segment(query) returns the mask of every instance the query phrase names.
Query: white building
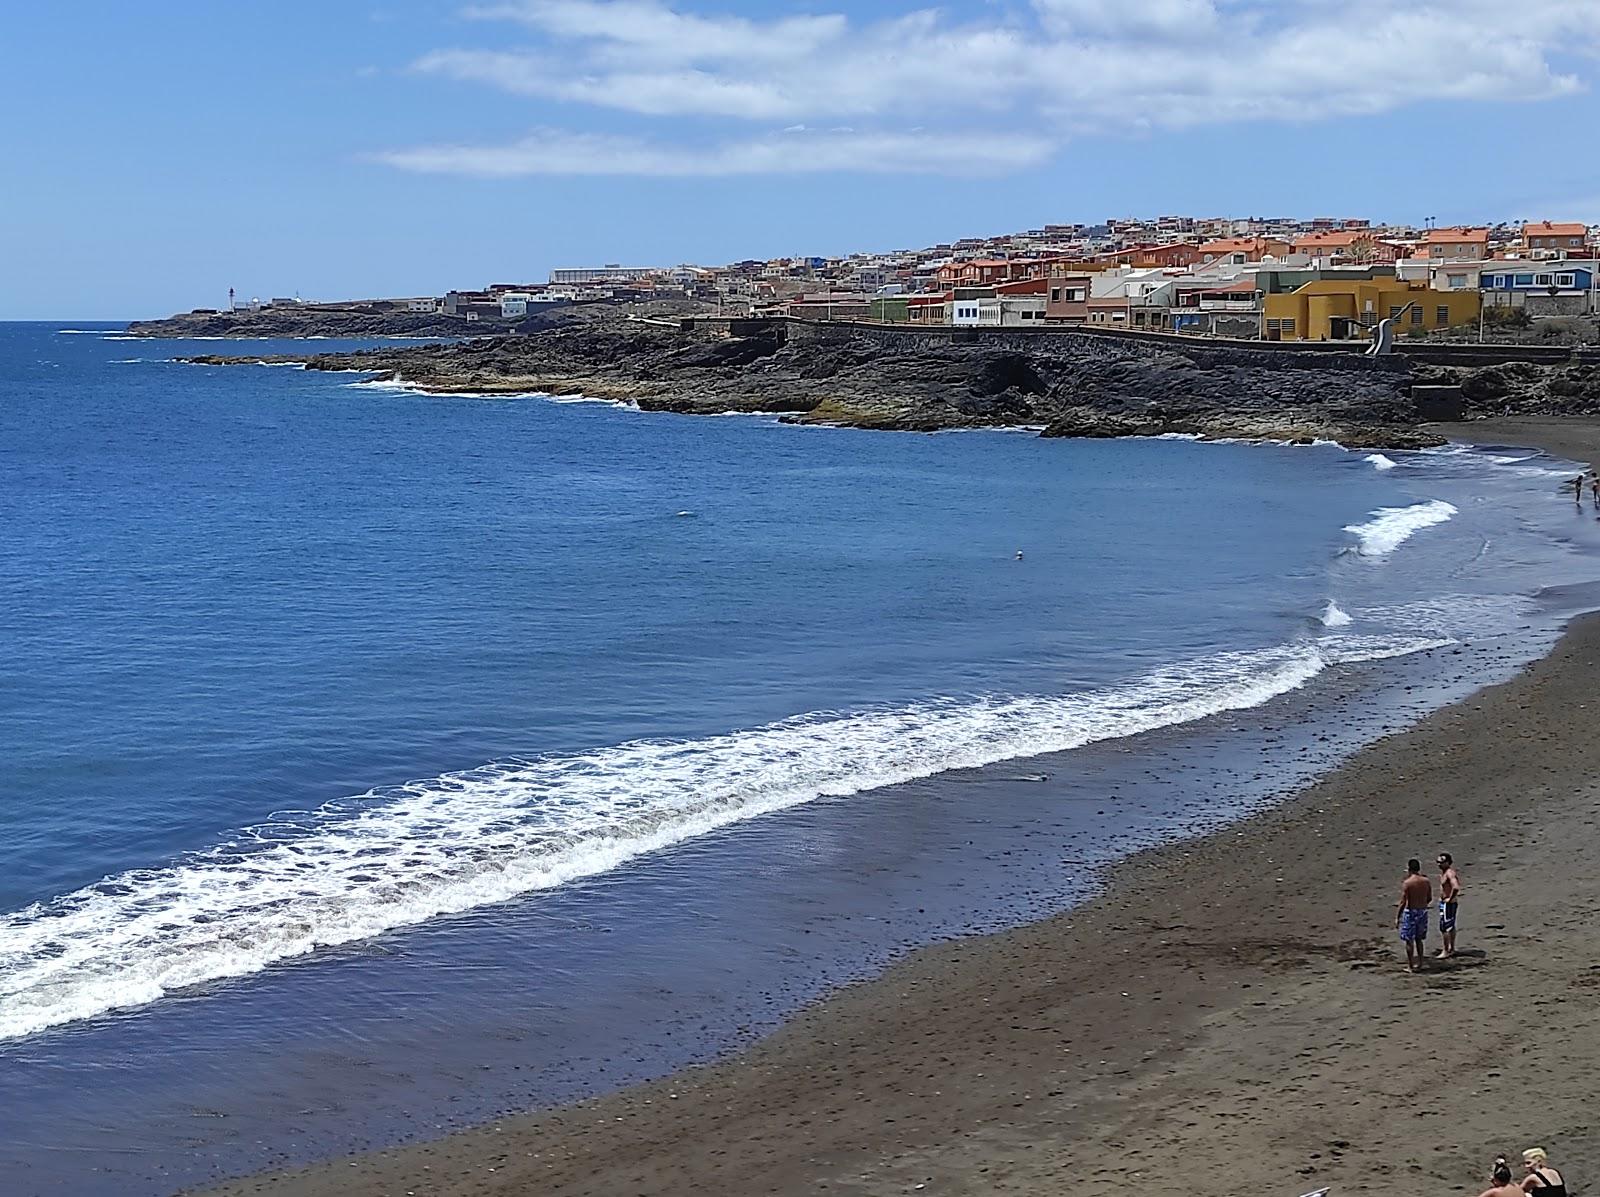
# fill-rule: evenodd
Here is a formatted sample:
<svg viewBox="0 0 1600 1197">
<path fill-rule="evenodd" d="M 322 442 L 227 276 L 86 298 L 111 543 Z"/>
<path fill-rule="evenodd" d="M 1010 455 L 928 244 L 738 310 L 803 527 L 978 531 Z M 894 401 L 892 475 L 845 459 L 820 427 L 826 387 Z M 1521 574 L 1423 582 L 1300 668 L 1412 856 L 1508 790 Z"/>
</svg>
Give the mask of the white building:
<svg viewBox="0 0 1600 1197">
<path fill-rule="evenodd" d="M 412 313 L 436 313 L 442 309 L 442 300 L 435 298 L 413 298 L 406 301 L 406 311 Z"/>
<path fill-rule="evenodd" d="M 1480 277 L 1486 265 L 1485 261 L 1469 261 L 1461 260 L 1439 261 L 1421 257 L 1398 260 L 1395 265 L 1397 277 L 1404 281 L 1425 281 L 1433 290 L 1460 290 L 1477 289 L 1480 284 Z"/>
<path fill-rule="evenodd" d="M 513 292 L 507 292 L 500 295 L 499 300 L 501 318 L 506 319 L 511 319 L 523 317 L 527 314 L 530 297 L 527 293 Z"/>
<path fill-rule="evenodd" d="M 1044 325 L 1046 300 L 1043 294 L 1007 295 L 990 294 L 969 298 L 955 298 L 951 305 L 951 325 L 961 327 L 1030 327 Z"/>
<path fill-rule="evenodd" d="M 1001 315 L 999 297 L 971 298 L 954 300 L 951 307 L 951 324 L 958 327 L 999 326 Z"/>
<path fill-rule="evenodd" d="M 549 280 L 550 284 L 575 285 L 598 283 L 622 283 L 639 281 L 659 273 L 655 268 L 622 267 L 613 263 L 597 268 L 567 268 L 555 269 L 550 272 Z"/>
</svg>

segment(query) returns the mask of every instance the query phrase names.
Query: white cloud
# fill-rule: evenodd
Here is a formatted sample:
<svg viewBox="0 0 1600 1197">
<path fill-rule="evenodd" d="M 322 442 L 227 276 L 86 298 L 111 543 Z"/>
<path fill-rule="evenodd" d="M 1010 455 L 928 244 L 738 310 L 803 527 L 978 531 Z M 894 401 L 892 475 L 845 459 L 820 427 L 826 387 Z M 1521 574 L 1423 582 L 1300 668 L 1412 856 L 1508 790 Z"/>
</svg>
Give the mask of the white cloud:
<svg viewBox="0 0 1600 1197">
<path fill-rule="evenodd" d="M 1096 37 L 1165 38 L 1192 37 L 1211 34 L 1217 29 L 1219 16 L 1215 0 L 1033 0 L 1045 32 L 1055 37 Z"/>
<path fill-rule="evenodd" d="M 468 7 L 467 16 L 481 20 L 515 21 L 557 38 L 590 41 L 594 49 L 624 50 L 639 58 L 681 61 L 754 60 L 794 57 L 810 53 L 847 35 L 850 22 L 844 15 L 800 16 L 759 23 L 736 17 L 704 17 L 676 10 L 657 0 L 515 0 L 511 2 Z"/>
<path fill-rule="evenodd" d="M 512 143 L 499 145 L 435 145 L 388 151 L 373 155 L 376 160 L 409 171 L 495 178 L 535 176 L 624 175 L 671 177 L 848 172 L 899 174 L 981 174 L 1019 169 L 1043 161 L 1056 149 L 1052 140 L 1019 132 L 1000 135 L 826 132 L 789 130 L 777 135 L 694 146 L 665 145 L 628 137 L 542 129 Z"/>
<path fill-rule="evenodd" d="M 756 20 L 685 13 L 659 0 L 524 0 L 471 10 L 478 18 L 514 22 L 543 40 L 536 48 L 442 50 L 416 61 L 418 71 L 485 83 L 511 92 L 651 115 L 719 116 L 757 120 L 961 113 L 975 107 L 1027 116 L 1077 114 L 1077 123 L 1183 125 L 1248 117 L 1294 118 L 1386 111 L 1420 99 L 1536 100 L 1573 91 L 1578 80 L 1551 65 L 1554 56 L 1600 47 L 1600 4 L 1592 0 L 1523 0 L 1509 21 L 1499 0 L 1350 0 L 1334 5 L 1284 0 L 1034 0 L 1026 15 L 991 15 L 989 21 L 952 21 L 935 10 L 857 24 L 840 15 Z"/>
<path fill-rule="evenodd" d="M 1499 0 L 1154 0 L 1047 0 L 983 8 L 981 18 L 932 9 L 872 21 L 831 14 L 759 19 L 693 11 L 689 0 L 505 0 L 466 11 L 498 44 L 435 50 L 411 64 L 419 73 L 492 87 L 514 96 L 655 118 L 759 123 L 772 128 L 812 123 L 876 129 L 875 138 L 926 146 L 960 137 L 975 145 L 995 140 L 973 130 L 1009 130 L 1007 137 L 1060 144 L 1085 131 L 1105 134 L 1245 121 L 1298 121 L 1389 113 L 1421 101 L 1537 101 L 1581 91 L 1586 58 L 1600 53 L 1600 0 L 1521 0 L 1510 16 Z M 754 160 L 740 148 L 768 144 L 758 137 L 685 152 L 708 173 L 729 173 L 726 162 Z M 938 137 L 911 139 L 894 130 L 913 124 L 935 129 Z M 643 161 L 644 141 L 613 159 Z M 521 143 L 497 151 L 515 158 Z"/>
</svg>

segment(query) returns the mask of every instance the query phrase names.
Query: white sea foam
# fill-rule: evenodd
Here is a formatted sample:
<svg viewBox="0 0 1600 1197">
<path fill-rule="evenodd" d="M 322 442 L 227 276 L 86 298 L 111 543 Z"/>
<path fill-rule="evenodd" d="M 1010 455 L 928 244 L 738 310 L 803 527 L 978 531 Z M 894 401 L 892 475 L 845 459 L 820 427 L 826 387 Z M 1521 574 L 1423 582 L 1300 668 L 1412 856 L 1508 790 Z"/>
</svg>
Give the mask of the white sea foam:
<svg viewBox="0 0 1600 1197">
<path fill-rule="evenodd" d="M 1321 621 L 1326 627 L 1335 628 L 1349 625 L 1352 621 L 1351 616 L 1339 607 L 1335 601 L 1330 599 L 1327 604 L 1321 616 Z"/>
<path fill-rule="evenodd" d="M 1378 509 L 1370 513 L 1374 517 L 1366 523 L 1346 526 L 1344 530 L 1357 536 L 1360 542 L 1358 551 L 1362 556 L 1379 557 L 1391 553 L 1412 536 L 1421 530 L 1447 521 L 1457 514 L 1458 508 L 1445 500 L 1431 500 L 1404 507 Z"/>
<path fill-rule="evenodd" d="M 1538 609 L 1535 597 L 1522 594 L 1443 594 L 1398 604 L 1378 605 L 1357 611 L 1364 624 L 1371 623 L 1409 634 L 1440 637 L 1468 641 L 1505 634 L 1523 624 Z"/>
<path fill-rule="evenodd" d="M 439 398 L 507 399 L 538 399 L 565 405 L 598 405 L 637 411 L 635 405 L 624 401 L 578 394 L 558 395 L 539 391 L 517 392 L 443 391 L 426 388 L 414 383 L 381 378 L 371 378 L 342 384 L 346 387 Z M 353 371 L 359 373 L 373 373 L 373 371 Z"/>
<path fill-rule="evenodd" d="M 530 393 L 527 397 L 544 399 L 550 402 L 566 405 L 596 405 L 631 411 L 637 410 L 636 405 L 622 400 L 582 395 L 556 395 L 540 392 Z"/>
<path fill-rule="evenodd" d="M 1307 683 L 1331 665 L 1396 656 L 1444 645 L 1449 640 L 1343 635 L 1255 651 L 1227 653 L 1163 669 L 1120 686 L 1062 696 L 993 696 L 850 713 L 820 712 L 744 731 L 687 741 L 638 741 L 579 754 L 509 761 L 338 801 L 314 812 L 282 813 L 216 847 L 158 867 L 128 871 L 64 896 L 0 917 L 0 1040 L 154 1001 L 177 988 L 258 972 L 272 963 L 563 884 L 737 822 L 823 797 L 840 797 L 949 770 L 1077 747 L 1261 704 Z"/>
<path fill-rule="evenodd" d="M 1364 460 L 1373 465 L 1378 471 L 1387 471 L 1396 468 L 1397 464 L 1394 460 L 1381 453 L 1368 455 Z"/>
</svg>

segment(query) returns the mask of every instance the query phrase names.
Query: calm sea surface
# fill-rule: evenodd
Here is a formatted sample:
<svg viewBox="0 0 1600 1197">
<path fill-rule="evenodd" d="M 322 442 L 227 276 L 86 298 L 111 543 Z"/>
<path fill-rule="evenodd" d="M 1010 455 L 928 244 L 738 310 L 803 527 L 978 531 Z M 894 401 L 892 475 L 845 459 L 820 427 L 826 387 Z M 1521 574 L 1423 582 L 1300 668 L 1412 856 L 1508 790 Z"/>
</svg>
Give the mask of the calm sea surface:
<svg viewBox="0 0 1600 1197">
<path fill-rule="evenodd" d="M 0 1160 L 26 1193 L 162 1193 L 206 1178 L 403 1138 L 637 1079 L 742 1043 L 809 998 L 920 943 L 1057 910 L 1086 892 L 1095 865 L 1152 839 L 1206 827 L 1269 799 L 1358 742 L 1535 655 L 1571 611 L 1595 605 L 1597 522 L 1555 494 L 1569 468 L 1523 449 L 1387 454 L 1162 440 L 1065 443 L 1008 432 L 923 436 L 790 427 L 765 418 L 646 415 L 599 403 L 428 397 L 300 369 L 187 367 L 167 359 L 220 346 L 0 323 L 0 1110 Z M 249 342 L 228 351 L 293 352 L 297 342 Z"/>
</svg>

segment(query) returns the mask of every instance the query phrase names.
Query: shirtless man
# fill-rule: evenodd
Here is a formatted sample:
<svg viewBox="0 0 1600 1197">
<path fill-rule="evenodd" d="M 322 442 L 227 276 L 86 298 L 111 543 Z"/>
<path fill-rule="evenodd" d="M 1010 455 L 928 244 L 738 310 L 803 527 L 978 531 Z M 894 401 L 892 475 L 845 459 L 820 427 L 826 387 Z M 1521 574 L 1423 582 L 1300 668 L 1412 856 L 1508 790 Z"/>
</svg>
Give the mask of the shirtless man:
<svg viewBox="0 0 1600 1197">
<path fill-rule="evenodd" d="M 1408 860 L 1406 877 L 1403 881 L 1395 916 L 1395 925 L 1405 946 L 1408 972 L 1420 972 L 1426 959 L 1425 942 L 1427 933 L 1429 908 L 1432 901 L 1432 885 L 1426 876 L 1422 874 L 1419 859 Z"/>
<path fill-rule="evenodd" d="M 1458 901 L 1463 888 L 1451 854 L 1442 851 L 1436 859 L 1441 872 L 1439 882 L 1439 928 L 1442 940 L 1441 950 L 1437 954 L 1439 958 L 1449 958 L 1455 956 Z"/>
</svg>

